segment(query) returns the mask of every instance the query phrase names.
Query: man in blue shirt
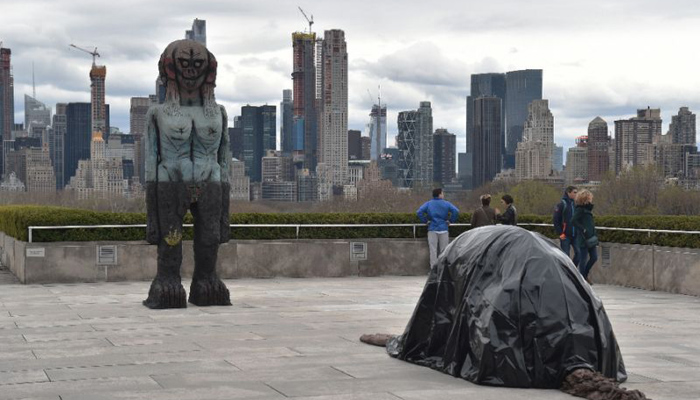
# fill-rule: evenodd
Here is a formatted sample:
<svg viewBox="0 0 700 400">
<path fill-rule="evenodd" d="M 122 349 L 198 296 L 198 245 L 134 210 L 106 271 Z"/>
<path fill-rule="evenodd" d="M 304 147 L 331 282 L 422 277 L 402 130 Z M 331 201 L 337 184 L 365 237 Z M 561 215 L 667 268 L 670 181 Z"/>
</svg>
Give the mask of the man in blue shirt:
<svg viewBox="0 0 700 400">
<path fill-rule="evenodd" d="M 430 251 L 430 263 L 431 267 L 435 265 L 439 254 L 446 248 L 449 242 L 448 227 L 450 222 L 457 222 L 459 211 L 454 205 L 444 199 L 444 195 L 441 188 L 433 189 L 433 199 L 423 204 L 417 211 L 417 215 L 421 222 L 428 224 L 428 240 Z"/>
</svg>

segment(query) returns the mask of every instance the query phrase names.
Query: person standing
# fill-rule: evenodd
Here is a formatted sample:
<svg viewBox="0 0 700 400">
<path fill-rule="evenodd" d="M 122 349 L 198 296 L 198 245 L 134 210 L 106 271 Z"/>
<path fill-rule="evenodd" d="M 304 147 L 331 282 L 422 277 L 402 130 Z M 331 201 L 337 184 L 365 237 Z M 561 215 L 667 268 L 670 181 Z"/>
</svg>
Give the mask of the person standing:
<svg viewBox="0 0 700 400">
<path fill-rule="evenodd" d="M 598 239 L 595 228 L 593 213 L 593 194 L 587 190 L 582 190 L 576 195 L 575 204 L 576 205 L 572 221 L 572 223 L 577 232 L 575 236 L 575 242 L 579 249 L 579 258 L 578 265 L 579 271 L 586 281 L 591 283 L 588 276 L 598 257 L 597 252 Z"/>
<path fill-rule="evenodd" d="M 573 261 L 574 265 L 578 265 L 579 255 L 578 246 L 574 243 L 576 231 L 572 223 L 575 208 L 575 204 L 574 200 L 578 192 L 576 187 L 572 186 L 568 186 L 565 191 L 560 202 L 556 205 L 553 217 L 553 223 L 555 230 L 559 237 L 561 250 L 570 257 L 570 251 L 572 246 L 574 251 Z"/>
<path fill-rule="evenodd" d="M 504 194 L 501 199 L 501 203 L 506 207 L 505 211 L 501 215 L 500 210 L 496 209 L 496 221 L 504 225 L 517 225 L 517 210 L 513 204 L 514 200 L 510 194 Z"/>
<path fill-rule="evenodd" d="M 420 221 L 428 224 L 428 240 L 430 252 L 430 263 L 431 267 L 436 263 L 438 256 L 447 246 L 449 242 L 449 237 L 448 228 L 450 222 L 457 222 L 459 211 L 454 205 L 444 199 L 443 189 L 439 188 L 433 189 L 433 199 L 426 202 L 417 210 L 417 215 Z"/>
<path fill-rule="evenodd" d="M 477 228 L 482 226 L 493 225 L 495 224 L 496 214 L 494 210 L 490 206 L 491 198 L 490 194 L 484 194 L 480 198 L 482 205 L 481 207 L 476 209 L 472 214 L 471 219 L 471 229 Z"/>
</svg>

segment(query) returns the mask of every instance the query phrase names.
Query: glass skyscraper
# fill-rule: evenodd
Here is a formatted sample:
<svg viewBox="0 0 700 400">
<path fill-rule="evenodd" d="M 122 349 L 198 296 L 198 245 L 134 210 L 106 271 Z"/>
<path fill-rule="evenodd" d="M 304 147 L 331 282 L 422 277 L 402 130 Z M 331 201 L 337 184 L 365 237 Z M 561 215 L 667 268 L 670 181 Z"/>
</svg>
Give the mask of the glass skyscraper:
<svg viewBox="0 0 700 400">
<path fill-rule="evenodd" d="M 506 141 L 505 145 L 506 151 L 504 162 L 504 168 L 515 168 L 515 152 L 517 148 L 517 144 L 522 140 L 524 125 L 528 117 L 528 106 L 533 100 L 542 100 L 542 93 L 543 71 L 540 69 L 529 69 L 525 70 L 506 72 L 505 118 L 506 124 Z"/>
</svg>

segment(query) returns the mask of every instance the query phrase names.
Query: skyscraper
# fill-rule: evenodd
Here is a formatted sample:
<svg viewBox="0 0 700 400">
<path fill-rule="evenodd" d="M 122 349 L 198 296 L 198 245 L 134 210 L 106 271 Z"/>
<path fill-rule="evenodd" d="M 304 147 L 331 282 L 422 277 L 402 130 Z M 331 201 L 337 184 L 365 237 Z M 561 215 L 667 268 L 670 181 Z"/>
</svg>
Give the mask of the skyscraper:
<svg viewBox="0 0 700 400">
<path fill-rule="evenodd" d="M 563 146 L 555 145 L 553 154 L 552 163 L 552 168 L 554 171 L 561 172 L 563 171 L 564 158 L 563 153 Z"/>
<path fill-rule="evenodd" d="M 528 116 L 528 106 L 533 100 L 542 100 L 542 93 L 543 71 L 540 69 L 526 69 L 528 70 L 512 71 L 506 73 L 506 93 L 505 104 L 506 136 L 506 153 L 503 165 L 507 168 L 515 168 L 515 152 L 518 144 L 522 139 L 525 122 Z"/>
<path fill-rule="evenodd" d="M 621 120 L 615 121 L 615 172 L 618 174 L 625 169 L 640 165 L 646 165 L 649 159 L 648 154 L 649 145 L 655 142 L 655 138 L 661 137 L 662 121 L 660 115 L 660 109 L 652 109 L 648 107 L 647 109 L 637 109 L 637 116 L 627 120 Z"/>
<path fill-rule="evenodd" d="M 63 103 L 58 103 L 56 106 L 56 112 L 53 117 L 52 130 L 52 144 L 50 149 L 51 159 L 53 164 L 56 181 L 56 189 L 59 190 L 63 189 L 66 181 L 64 177 L 65 174 L 64 169 L 65 155 L 64 157 L 65 147 L 65 141 L 67 130 L 67 116 L 66 114 L 67 104 Z"/>
<path fill-rule="evenodd" d="M 494 97 L 502 99 L 502 105 L 505 105 L 506 93 L 506 73 L 486 73 L 482 74 L 471 74 L 470 96 L 467 97 L 467 124 L 466 128 L 467 148 L 467 153 L 472 153 L 472 147 L 471 143 L 473 135 L 474 113 L 473 103 L 475 98 L 484 97 Z M 501 142 L 505 147 L 505 118 L 506 112 L 501 112 L 501 124 L 502 134 Z"/>
<path fill-rule="evenodd" d="M 134 138 L 134 153 L 134 175 L 138 177 L 141 183 L 145 183 L 145 143 L 147 131 L 147 122 L 146 117 L 150 106 L 157 103 L 155 96 L 151 97 L 132 97 L 130 100 L 130 133 Z"/>
<path fill-rule="evenodd" d="M 249 105 L 241 107 L 243 145 L 242 160 L 245 164 L 245 170 L 249 177 L 251 182 L 260 182 L 262 179 L 262 159 L 266 154 L 267 150 L 275 150 L 276 146 L 276 106 L 265 105 L 263 106 L 252 106 Z"/>
<path fill-rule="evenodd" d="M 474 115 L 472 152 L 472 179 L 473 187 L 477 188 L 491 181 L 501 171 L 502 161 L 501 149 L 502 151 L 501 135 L 502 129 L 501 125 L 502 117 L 502 100 L 497 97 L 480 97 L 474 100 Z"/>
<path fill-rule="evenodd" d="M 528 105 L 528 116 L 524 126 L 524 134 L 521 142 L 517 144 L 516 157 L 516 167 L 515 169 L 516 179 L 523 180 L 544 179 L 551 175 L 552 169 L 552 155 L 554 151 L 554 118 L 548 106 L 548 100 L 535 100 Z"/>
<path fill-rule="evenodd" d="M 610 143 L 608 132 L 608 123 L 600 117 L 596 117 L 589 123 L 588 130 L 588 143 L 587 148 L 588 166 L 587 171 L 589 181 L 600 181 L 610 168 L 608 150 Z"/>
<path fill-rule="evenodd" d="M 303 150 L 303 138 L 295 138 L 293 135 L 293 111 L 292 90 L 287 89 L 283 91 L 283 99 L 280 104 L 281 120 L 280 132 L 281 150 L 286 154 L 290 154 L 295 150 Z"/>
<path fill-rule="evenodd" d="M 398 127 L 397 144 L 399 152 L 398 166 L 399 178 L 399 184 L 403 187 L 425 187 L 433 183 L 433 123 L 431 103 L 427 101 L 422 101 L 418 110 L 400 112 L 397 119 Z"/>
<path fill-rule="evenodd" d="M 66 132 L 64 140 L 64 170 L 62 186 L 68 185 L 71 177 L 76 173 L 79 160 L 86 160 L 90 158 L 90 146 L 92 137 L 91 130 L 91 103 L 68 103 L 66 106 Z"/>
<path fill-rule="evenodd" d="M 579 136 L 576 140 L 576 146 L 569 149 L 567 153 L 566 168 L 566 184 L 572 184 L 589 181 L 588 174 L 588 159 L 587 136 Z"/>
<path fill-rule="evenodd" d="M 362 159 L 362 149 L 361 132 L 358 130 L 348 130 L 348 160 L 357 160 Z"/>
<path fill-rule="evenodd" d="M 672 142 L 675 144 L 689 144 L 696 145 L 696 115 L 689 110 L 688 107 L 681 107 L 677 115 L 672 116 L 672 121 L 669 128 L 669 132 L 672 136 Z"/>
<path fill-rule="evenodd" d="M 6 152 L 4 149 L 4 141 L 13 139 L 11 137 L 14 124 L 14 82 L 11 65 L 11 49 L 0 47 L 0 178 L 4 172 L 4 155 Z"/>
<path fill-rule="evenodd" d="M 370 114 L 369 128 L 371 145 L 370 156 L 371 160 L 378 160 L 382 153 L 383 149 L 387 147 L 387 110 L 386 105 L 374 104 Z"/>
<path fill-rule="evenodd" d="M 313 171 L 316 167 L 318 154 L 317 150 L 318 142 L 316 100 L 317 89 L 316 84 L 316 60 L 315 56 L 316 46 L 316 33 L 309 33 L 296 32 L 292 34 L 293 50 L 293 70 L 292 74 L 293 84 L 293 105 L 292 134 L 298 146 L 300 140 L 304 153 L 304 167 Z"/>
<path fill-rule="evenodd" d="M 185 39 L 193 40 L 205 46 L 206 48 L 206 20 L 194 19 L 192 25 L 192 30 L 186 30 L 185 35 Z"/>
<path fill-rule="evenodd" d="M 89 76 L 91 80 L 91 132 L 100 132 L 104 140 L 107 141 L 109 137 L 109 127 L 107 123 L 105 100 L 106 90 L 105 92 L 106 66 L 98 66 L 93 63 Z"/>
<path fill-rule="evenodd" d="M 450 133 L 445 129 L 437 129 L 434 134 L 434 155 L 433 159 L 434 163 L 434 174 L 433 181 L 444 185 L 455 182 L 456 176 L 456 135 Z"/>
<path fill-rule="evenodd" d="M 348 60 L 347 47 L 343 29 L 325 30 L 323 42 L 322 65 L 321 124 L 319 131 L 319 162 L 323 162 L 330 171 L 330 183 L 334 186 L 342 186 L 347 182 L 348 166 L 347 134 L 348 118 Z"/>
<path fill-rule="evenodd" d="M 243 141 L 242 116 L 235 116 L 233 119 L 233 127 L 228 127 L 229 134 L 229 138 L 232 157 L 237 159 L 242 162 L 243 156 Z"/>
<path fill-rule="evenodd" d="M 24 105 L 25 121 L 24 119 L 25 128 L 31 135 L 32 128 L 44 128 L 51 125 L 51 108 L 48 107 L 43 103 L 31 96 L 24 94 Z"/>
</svg>

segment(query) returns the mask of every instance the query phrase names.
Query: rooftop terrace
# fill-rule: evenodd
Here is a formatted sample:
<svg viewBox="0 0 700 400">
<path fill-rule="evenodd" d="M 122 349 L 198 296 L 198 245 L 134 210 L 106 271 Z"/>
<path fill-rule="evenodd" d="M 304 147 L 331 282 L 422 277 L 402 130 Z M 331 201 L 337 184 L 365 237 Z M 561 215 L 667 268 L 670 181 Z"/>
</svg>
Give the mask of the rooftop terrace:
<svg viewBox="0 0 700 400">
<path fill-rule="evenodd" d="M 0 398 L 65 399 L 275 399 L 332 400 L 365 399 L 379 400 L 455 398 L 488 399 L 574 399 L 556 390 L 503 389 L 483 387 L 430 370 L 390 358 L 382 349 L 358 342 L 361 333 L 402 332 L 422 289 L 425 277 L 405 277 L 227 280 L 234 306 L 152 311 L 140 305 L 148 292 L 149 282 L 54 285 L 19 285 L 12 275 L 0 269 Z M 700 298 L 595 284 L 594 290 L 602 297 L 618 338 L 630 377 L 626 387 L 641 389 L 654 399 L 695 399 L 700 398 Z"/>
</svg>

